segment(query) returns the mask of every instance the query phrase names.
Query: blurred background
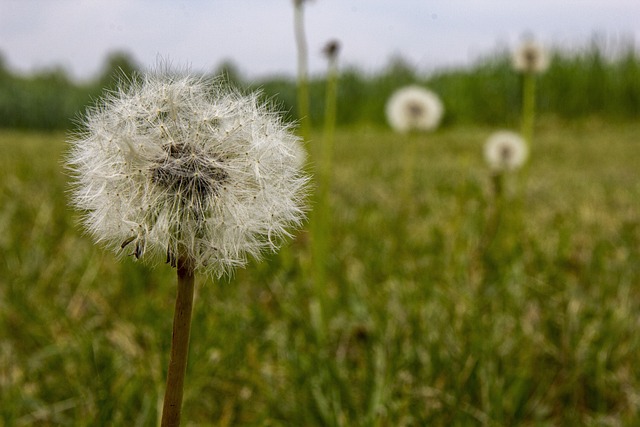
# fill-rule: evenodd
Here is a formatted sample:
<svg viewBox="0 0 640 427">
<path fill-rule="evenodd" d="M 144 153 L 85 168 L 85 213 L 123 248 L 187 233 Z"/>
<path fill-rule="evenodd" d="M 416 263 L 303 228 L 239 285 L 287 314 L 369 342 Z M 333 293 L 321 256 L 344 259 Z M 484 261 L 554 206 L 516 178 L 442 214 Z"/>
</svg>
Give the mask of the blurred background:
<svg viewBox="0 0 640 427">
<path fill-rule="evenodd" d="M 321 50 L 331 38 L 341 42 L 339 64 L 342 74 L 339 96 L 356 108 L 338 109 L 338 124 L 352 124 L 360 121 L 383 122 L 382 105 L 392 89 L 407 82 L 426 81 L 449 102 L 447 120 L 499 121 L 509 117 L 517 100 L 502 99 L 487 109 L 459 96 L 459 91 L 475 91 L 478 103 L 501 92 L 516 79 L 496 81 L 490 77 L 507 73 L 508 53 L 525 37 L 533 37 L 559 56 L 542 85 L 549 86 L 539 102 L 547 109 L 562 116 L 598 113 L 632 114 L 631 108 L 637 108 L 638 84 L 633 77 L 639 30 L 640 3 L 632 0 L 598 1 L 493 1 L 349 0 L 322 0 L 306 2 L 305 19 L 312 90 L 321 98 L 326 62 Z M 296 71 L 291 2 L 287 0 L 94 2 L 59 0 L 54 2 L 7 0 L 0 2 L 0 127 L 68 128 L 70 119 L 105 87 L 113 86 L 115 73 L 120 67 L 125 73 L 154 67 L 160 58 L 203 74 L 225 73 L 235 84 L 251 88 L 262 88 L 267 96 L 277 95 L 284 111 L 296 112 L 293 81 Z M 324 106 L 318 101 L 311 108 L 312 123 L 318 123 Z M 557 88 L 572 89 L 580 99 L 567 100 Z"/>
<path fill-rule="evenodd" d="M 167 265 L 152 266 L 110 253 L 82 232 L 79 213 L 69 206 L 70 174 L 64 165 L 71 138 L 85 109 L 135 71 L 153 69 L 161 59 L 209 76 L 221 74 L 244 91 L 258 89 L 282 111 L 286 121 L 312 124 L 307 139 L 315 182 L 323 190 L 309 196 L 312 219 L 280 250 L 220 281 L 198 276 L 183 411 L 183 425 L 260 426 L 638 426 L 640 418 L 640 31 L 640 0 L 304 0 L 303 9 L 309 60 L 309 113 L 299 114 L 293 0 L 0 0 L 0 426 L 157 426 L 164 393 L 175 293 L 175 272 Z M 385 106 L 390 96 L 405 84 L 426 87 L 440 98 L 445 112 L 440 126 L 428 133 L 395 133 L 386 122 Z M 528 161 L 520 171 L 494 172 L 482 157 L 484 142 L 498 129 L 520 129 L 528 132 Z M 534 38 L 550 52 L 550 65 L 545 73 L 524 75 L 513 70 L 510 54 L 527 38 Z M 334 75 L 322 48 L 332 39 L 341 43 Z"/>
</svg>

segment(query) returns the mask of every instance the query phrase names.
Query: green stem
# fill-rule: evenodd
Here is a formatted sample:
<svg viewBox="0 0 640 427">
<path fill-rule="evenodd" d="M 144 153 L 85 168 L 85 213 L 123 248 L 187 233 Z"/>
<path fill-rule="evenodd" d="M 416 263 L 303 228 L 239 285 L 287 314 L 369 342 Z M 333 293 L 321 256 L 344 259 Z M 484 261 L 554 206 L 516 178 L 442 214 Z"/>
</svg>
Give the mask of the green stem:
<svg viewBox="0 0 640 427">
<path fill-rule="evenodd" d="M 323 180 L 322 187 L 325 192 L 328 191 L 332 161 L 337 109 L 337 66 L 335 57 L 330 60 L 327 81 L 327 85 L 325 102 L 326 102 L 324 130 L 324 141 L 322 149 L 322 158 Z"/>
<path fill-rule="evenodd" d="M 316 208 L 314 212 L 313 231 L 313 241 L 315 280 L 317 287 L 323 286 L 326 279 L 326 256 L 328 248 L 328 237 L 330 233 L 330 202 L 329 198 L 331 185 L 332 165 L 335 127 L 336 107 L 337 73 L 334 59 L 332 59 L 327 80 L 325 120 L 324 127 L 324 135 L 321 146 L 314 150 L 318 168 L 318 187 Z"/>
<path fill-rule="evenodd" d="M 398 179 L 400 187 L 398 190 L 398 207 L 397 209 L 398 221 L 401 225 L 401 232 L 395 241 L 395 251 L 397 256 L 411 259 L 412 242 L 414 239 L 415 234 L 413 226 L 413 221 L 416 211 L 416 202 L 414 177 L 418 145 L 418 134 L 412 131 L 399 142 L 403 145 L 404 152 L 400 156 L 400 171 Z M 410 280 L 413 280 L 413 267 L 414 263 L 405 263 Z"/>
<path fill-rule="evenodd" d="M 411 132 L 404 143 L 405 147 L 405 155 L 403 167 L 403 174 L 402 201 L 404 208 L 407 212 L 403 213 L 409 218 L 413 214 L 414 200 L 414 177 L 415 161 L 417 154 L 418 134 L 414 132 Z"/>
<path fill-rule="evenodd" d="M 311 303 L 310 310 L 313 324 L 318 331 L 318 336 L 322 341 L 324 325 L 323 309 L 326 305 L 325 299 L 327 275 L 327 262 L 329 247 L 329 240 L 331 224 L 330 194 L 335 126 L 337 105 L 337 69 L 336 58 L 330 58 L 327 80 L 324 134 L 321 146 L 315 147 L 314 156 L 318 165 L 318 182 L 316 206 L 313 213 L 312 224 L 312 257 L 314 290 L 315 298 Z"/>
<path fill-rule="evenodd" d="M 492 176 L 493 191 L 496 205 L 500 205 L 502 204 L 504 188 L 504 172 L 495 172 Z"/>
<path fill-rule="evenodd" d="M 303 9 L 303 5 L 304 1 L 300 0 L 294 0 L 294 29 L 297 48 L 297 65 L 298 69 L 297 92 L 298 114 L 300 122 L 300 127 L 301 135 L 305 142 L 309 141 L 310 137 L 310 130 L 311 126 L 309 112 L 308 66 L 307 63 L 307 46 L 304 28 Z"/>
<path fill-rule="evenodd" d="M 492 245 L 498 233 L 502 219 L 504 200 L 504 172 L 498 171 L 492 174 L 491 179 L 493 204 L 489 209 L 486 223 L 485 232 L 480 244 L 480 250 L 485 256 L 485 260 L 488 255 L 488 250 Z"/>
<path fill-rule="evenodd" d="M 184 383 L 187 363 L 194 293 L 194 277 L 193 262 L 188 256 L 182 256 L 178 259 L 177 266 L 178 283 L 173 326 L 172 343 L 167 378 L 161 425 L 163 427 L 172 427 L 179 426 L 180 422 Z"/>
<path fill-rule="evenodd" d="M 523 102 L 522 135 L 530 149 L 532 144 L 535 115 L 535 75 L 532 73 L 525 73 L 523 77 Z"/>
</svg>

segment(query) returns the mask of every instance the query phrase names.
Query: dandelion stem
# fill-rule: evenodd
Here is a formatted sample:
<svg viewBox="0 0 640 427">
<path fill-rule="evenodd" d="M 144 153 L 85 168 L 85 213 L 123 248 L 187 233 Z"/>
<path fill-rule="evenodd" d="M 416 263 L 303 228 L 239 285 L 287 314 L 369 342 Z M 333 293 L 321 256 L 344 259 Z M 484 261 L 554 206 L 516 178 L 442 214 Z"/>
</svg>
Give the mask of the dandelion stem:
<svg viewBox="0 0 640 427">
<path fill-rule="evenodd" d="M 336 59 L 331 57 L 327 76 L 326 102 L 324 132 L 324 139 L 322 149 L 322 163 L 323 175 L 322 190 L 326 192 L 329 186 L 330 174 L 332 167 L 332 161 L 335 129 L 336 123 L 337 97 L 337 84 L 338 77 Z M 326 198 L 326 193 L 321 195 Z"/>
<path fill-rule="evenodd" d="M 530 150 L 533 137 L 533 131 L 535 115 L 535 74 L 530 72 L 523 75 L 523 106 L 522 129 L 522 134 Z"/>
<path fill-rule="evenodd" d="M 499 230 L 503 215 L 504 203 L 504 172 L 495 172 L 491 177 L 493 205 L 491 207 L 489 211 L 487 220 L 485 234 L 480 244 L 481 252 L 486 252 L 493 243 Z"/>
<path fill-rule="evenodd" d="M 405 149 L 403 167 L 402 201 L 402 205 L 404 210 L 403 215 L 406 215 L 407 220 L 413 215 L 414 201 L 414 179 L 415 159 L 417 158 L 418 140 L 418 134 L 415 132 L 410 132 L 405 143 Z"/>
<path fill-rule="evenodd" d="M 504 177 L 504 172 L 496 172 L 492 176 L 493 193 L 496 205 L 501 205 L 503 199 Z"/>
<path fill-rule="evenodd" d="M 304 27 L 303 10 L 303 0 L 294 0 L 294 27 L 297 50 L 297 66 L 298 70 L 297 89 L 298 115 L 299 115 L 301 135 L 305 142 L 309 142 L 311 126 L 309 112 L 308 68 L 307 61 L 307 46 Z"/>
<path fill-rule="evenodd" d="M 404 144 L 404 153 L 402 153 L 401 175 L 399 178 L 401 187 L 398 190 L 399 199 L 398 208 L 398 220 L 401 225 L 402 234 L 396 240 L 396 252 L 403 257 L 411 256 L 408 252 L 411 246 L 409 243 L 414 239 L 414 232 L 412 224 L 416 211 L 414 172 L 418 145 L 419 134 L 416 132 L 410 132 L 406 137 Z"/>
<path fill-rule="evenodd" d="M 330 195 L 335 127 L 336 114 L 337 78 L 337 67 L 335 58 L 330 58 L 329 70 L 327 78 L 326 103 L 323 143 L 315 148 L 315 156 L 319 167 L 318 174 L 317 203 L 312 219 L 312 227 L 313 237 L 312 241 L 315 289 L 318 294 L 324 291 L 326 283 L 326 265 L 331 224 Z"/>
<path fill-rule="evenodd" d="M 186 371 L 194 293 L 194 275 L 193 262 L 188 256 L 181 256 L 178 260 L 177 266 L 178 284 L 173 326 L 172 342 L 163 409 L 161 427 L 167 427 L 179 426 L 180 422 L 184 380 Z"/>
</svg>

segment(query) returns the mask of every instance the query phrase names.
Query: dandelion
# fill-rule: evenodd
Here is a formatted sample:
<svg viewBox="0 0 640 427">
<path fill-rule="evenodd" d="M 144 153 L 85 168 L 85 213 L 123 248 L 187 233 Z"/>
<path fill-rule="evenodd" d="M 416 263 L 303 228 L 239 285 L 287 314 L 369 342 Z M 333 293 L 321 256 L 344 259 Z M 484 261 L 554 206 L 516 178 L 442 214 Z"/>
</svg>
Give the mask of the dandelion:
<svg viewBox="0 0 640 427">
<path fill-rule="evenodd" d="M 490 168 L 495 172 L 513 171 L 519 168 L 526 162 L 528 151 L 527 146 L 523 138 L 516 133 L 509 131 L 498 131 L 491 135 L 487 140 L 484 147 L 484 153 L 485 159 Z"/>
<path fill-rule="evenodd" d="M 539 43 L 531 39 L 527 39 L 513 52 L 512 59 L 512 63 L 515 70 L 524 73 L 543 73 L 549 67 L 550 61 L 547 50 Z"/>
<path fill-rule="evenodd" d="M 527 144 L 531 144 L 533 138 L 535 115 L 535 76 L 546 71 L 550 63 L 549 55 L 543 46 L 531 39 L 526 39 L 513 53 L 512 60 L 514 69 L 523 74 L 522 83 L 522 117 L 521 132 Z"/>
<path fill-rule="evenodd" d="M 84 212 L 83 223 L 94 239 L 121 254 L 144 260 L 163 259 L 178 271 L 178 288 L 171 355 L 162 425 L 177 425 L 179 421 L 193 298 L 194 273 L 199 271 L 219 278 L 246 264 L 249 256 L 258 257 L 266 250 L 275 250 L 283 238 L 290 236 L 289 229 L 300 225 L 304 218 L 302 201 L 307 180 L 301 171 L 305 158 L 299 139 L 254 95 L 244 95 L 223 86 L 219 80 L 210 81 L 185 73 L 174 73 L 167 68 L 140 77 L 110 94 L 97 106 L 88 110 L 82 123 L 86 129 L 70 142 L 69 166 L 74 176 L 73 204 Z"/>
<path fill-rule="evenodd" d="M 505 176 L 508 172 L 516 170 L 524 164 L 527 158 L 528 152 L 528 148 L 526 142 L 519 134 L 509 131 L 503 130 L 496 132 L 489 136 L 484 146 L 484 157 L 491 170 L 491 181 L 493 200 L 487 219 L 486 231 L 482 239 L 481 247 L 487 248 L 494 240 L 504 218 L 505 208 L 504 192 L 505 182 Z"/>
<path fill-rule="evenodd" d="M 107 97 L 101 105 L 89 110 L 84 121 L 86 132 L 73 140 L 69 162 L 76 178 L 73 198 L 75 206 L 84 211 L 84 224 L 95 239 L 121 254 L 132 255 L 137 259 L 165 259 L 174 266 L 179 255 L 191 258 L 195 269 L 219 277 L 247 263 L 247 255 L 257 257 L 266 249 L 275 250 L 282 238 L 289 236 L 288 227 L 300 225 L 304 215 L 300 206 L 302 190 L 306 181 L 300 171 L 305 158 L 297 137 L 258 101 L 256 94 L 244 96 L 224 88 L 215 80 L 211 86 L 204 79 L 156 72 L 133 82 L 130 89 L 120 89 Z"/>
<path fill-rule="evenodd" d="M 404 230 L 409 238 L 410 232 L 409 219 L 412 214 L 415 202 L 414 179 L 414 171 L 418 148 L 416 139 L 419 132 L 426 132 L 435 130 L 441 121 L 444 111 L 442 103 L 436 94 L 420 86 L 413 85 L 401 88 L 394 92 L 385 105 L 385 111 L 388 123 L 394 131 L 405 135 L 403 143 L 403 158 L 401 162 L 403 170 L 402 178 L 400 182 L 401 187 L 398 192 L 400 200 L 398 204 L 400 208 L 399 216 L 401 222 L 405 224 Z"/>
<path fill-rule="evenodd" d="M 396 131 L 402 133 L 406 133 L 412 131 L 431 131 L 437 128 L 442 118 L 444 111 L 442 103 L 438 96 L 434 93 L 424 88 L 417 86 L 409 86 L 400 89 L 393 93 L 386 105 L 386 113 L 387 119 L 391 127 Z"/>
</svg>

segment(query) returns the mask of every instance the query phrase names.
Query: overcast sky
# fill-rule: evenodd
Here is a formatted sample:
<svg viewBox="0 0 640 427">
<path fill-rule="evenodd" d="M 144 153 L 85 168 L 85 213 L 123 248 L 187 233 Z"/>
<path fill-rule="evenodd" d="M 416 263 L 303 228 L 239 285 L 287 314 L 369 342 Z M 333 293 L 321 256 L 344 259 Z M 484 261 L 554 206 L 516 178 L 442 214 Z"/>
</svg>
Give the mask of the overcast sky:
<svg viewBox="0 0 640 427">
<path fill-rule="evenodd" d="M 0 0 L 0 50 L 7 64 L 14 70 L 27 72 L 60 65 L 76 77 L 89 78 L 99 72 L 107 53 L 118 50 L 130 53 L 141 66 L 153 66 L 159 57 L 167 58 L 175 64 L 186 65 L 197 71 L 212 71 L 225 59 L 233 61 L 245 77 L 254 78 L 275 74 L 295 75 L 296 60 L 293 27 L 292 0 Z M 531 34 L 544 43 L 565 46 L 584 46 L 596 32 L 618 40 L 622 36 L 633 38 L 640 46 L 640 0 L 317 0 L 306 3 L 305 20 L 312 72 L 321 72 L 326 65 L 320 50 L 329 39 L 337 38 L 342 42 L 341 62 L 369 71 L 379 70 L 394 55 L 401 55 L 423 71 L 453 65 L 463 65 L 492 52 L 499 46 L 515 46 L 525 32 Z"/>
</svg>

